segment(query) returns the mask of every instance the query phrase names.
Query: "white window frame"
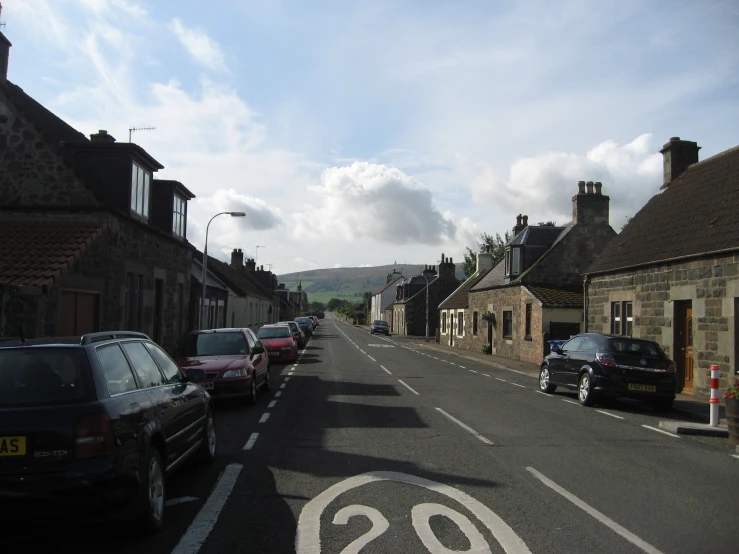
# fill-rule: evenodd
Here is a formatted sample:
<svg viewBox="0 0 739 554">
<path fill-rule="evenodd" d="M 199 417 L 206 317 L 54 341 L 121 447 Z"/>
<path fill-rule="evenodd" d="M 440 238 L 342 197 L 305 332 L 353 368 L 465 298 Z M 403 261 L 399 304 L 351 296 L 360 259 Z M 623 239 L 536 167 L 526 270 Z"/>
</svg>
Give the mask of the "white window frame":
<svg viewBox="0 0 739 554">
<path fill-rule="evenodd" d="M 512 249 L 512 254 L 511 275 L 519 275 L 521 272 L 521 249 L 517 247 Z"/>
<path fill-rule="evenodd" d="M 186 201 L 178 195 L 173 195 L 173 207 L 172 232 L 177 236 L 183 238 L 185 237 L 186 220 Z"/>
<path fill-rule="evenodd" d="M 135 162 L 132 161 L 130 207 L 131 211 L 144 218 L 148 219 L 149 213 L 149 203 L 150 189 L 151 173 Z"/>
<path fill-rule="evenodd" d="M 464 315 L 464 311 L 457 311 L 456 332 L 457 336 L 460 337 L 464 336 L 464 321 L 465 319 Z"/>
</svg>

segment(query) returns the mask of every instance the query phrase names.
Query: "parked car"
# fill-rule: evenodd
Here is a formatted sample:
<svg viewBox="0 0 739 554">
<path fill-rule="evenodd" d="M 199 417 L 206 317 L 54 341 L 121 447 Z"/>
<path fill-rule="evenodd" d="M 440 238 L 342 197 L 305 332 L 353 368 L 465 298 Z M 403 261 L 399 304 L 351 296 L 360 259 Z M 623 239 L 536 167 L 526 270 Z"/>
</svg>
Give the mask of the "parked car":
<svg viewBox="0 0 739 554">
<path fill-rule="evenodd" d="M 388 323 L 382 320 L 374 320 L 370 327 L 371 334 L 377 333 L 381 333 L 390 336 L 390 331 Z"/>
<path fill-rule="evenodd" d="M 312 315 L 311 316 L 307 316 L 313 321 L 314 325 L 314 329 L 318 327 L 319 325 L 319 321 L 317 317 Z"/>
<path fill-rule="evenodd" d="M 112 331 L 73 338 L 5 341 L 0 346 L 0 501 L 23 515 L 26 503 L 34 518 L 54 504 L 57 508 L 72 504 L 75 519 L 89 514 L 138 519 L 145 531 L 157 531 L 162 525 L 166 502 L 166 476 L 186 462 L 198 458 L 210 463 L 216 456 L 216 429 L 210 396 L 197 382 L 205 376 L 197 370 L 184 374 L 166 352 L 142 333 Z"/>
<path fill-rule="evenodd" d="M 222 329 L 194 331 L 185 336 L 182 355 L 177 361 L 182 369 L 199 368 L 205 372 L 206 379 L 200 384 L 215 398 L 227 398 L 236 397 L 246 399 L 249 404 L 256 403 L 259 388 L 270 389 L 270 360 L 261 342 L 249 328 L 224 328 Z"/>
<path fill-rule="evenodd" d="M 676 390 L 676 364 L 667 356 L 656 342 L 627 337 L 594 333 L 578 334 L 560 346 L 554 346 L 551 353 L 544 360 L 540 369 L 539 385 L 542 392 L 551 393 L 559 386 L 577 390 L 580 404 L 591 405 L 603 397 L 628 397 L 645 400 L 657 410 L 668 410 L 672 408 Z"/>
<path fill-rule="evenodd" d="M 314 325 L 312 321 L 309 317 L 298 317 L 294 320 L 300 327 L 304 334 L 308 337 L 312 336 L 314 328 Z"/>
<path fill-rule="evenodd" d="M 297 360 L 298 352 L 298 348 L 297 343 L 289 326 L 287 325 L 272 324 L 263 326 L 258 330 L 257 335 L 267 351 L 271 361 L 284 361 L 293 362 Z"/>
<path fill-rule="evenodd" d="M 297 322 L 293 321 L 284 321 L 276 323 L 281 325 L 285 324 L 289 326 L 291 330 L 299 348 L 303 348 L 306 343 L 306 337 Z"/>
</svg>

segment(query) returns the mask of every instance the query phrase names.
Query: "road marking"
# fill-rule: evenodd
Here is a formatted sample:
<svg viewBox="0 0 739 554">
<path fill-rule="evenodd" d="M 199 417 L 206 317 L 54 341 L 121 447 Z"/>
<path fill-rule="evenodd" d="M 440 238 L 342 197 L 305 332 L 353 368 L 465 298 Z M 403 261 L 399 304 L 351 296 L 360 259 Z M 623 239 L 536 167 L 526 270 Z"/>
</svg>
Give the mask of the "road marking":
<svg viewBox="0 0 739 554">
<path fill-rule="evenodd" d="M 167 507 L 179 504 L 186 503 L 198 500 L 198 499 L 199 498 L 195 497 L 185 496 L 187 497 L 182 497 L 171 499 L 165 502 L 165 506 L 167 506 Z"/>
<path fill-rule="evenodd" d="M 458 366 L 463 369 L 467 369 L 466 368 L 465 366 L 460 366 L 462 365 Z"/>
<path fill-rule="evenodd" d="M 642 427 L 655 431 L 674 438 L 680 438 L 680 436 L 648 425 L 642 425 Z"/>
<path fill-rule="evenodd" d="M 595 410 L 595 411 L 600 413 L 606 415 L 622 420 L 625 418 L 602 410 Z"/>
<path fill-rule="evenodd" d="M 268 413 L 264 413 L 261 417 L 259 421 L 259 423 L 265 423 L 269 418 L 270 414 Z"/>
<path fill-rule="evenodd" d="M 581 405 L 577 402 L 572 400 L 566 399 L 561 399 L 565 402 L 575 405 L 579 406 Z"/>
<path fill-rule="evenodd" d="M 286 387 L 286 384 L 284 383 L 280 385 L 280 388 L 283 389 Z"/>
<path fill-rule="evenodd" d="M 284 381 L 286 382 L 290 380 L 290 376 L 286 376 L 288 377 L 285 377 Z"/>
<path fill-rule="evenodd" d="M 730 455 L 735 458 L 739 459 L 739 455 L 734 454 Z"/>
<path fill-rule="evenodd" d="M 490 378 L 492 376 L 487 374 L 482 373 L 483 376 Z"/>
<path fill-rule="evenodd" d="M 251 450 L 253 447 L 258 437 L 259 433 L 252 433 L 243 448 L 243 450 Z"/>
<path fill-rule="evenodd" d="M 412 388 L 403 381 L 402 380 L 398 380 L 398 381 L 413 393 L 417 395 L 419 395 L 419 393 Z"/>
<path fill-rule="evenodd" d="M 388 369 L 381 365 L 379 366 L 386 372 L 391 375 L 392 375 L 392 374 Z"/>
<path fill-rule="evenodd" d="M 279 391 L 275 393 L 275 397 L 280 397 L 282 395 L 282 391 Z"/>
<path fill-rule="evenodd" d="M 539 390 L 535 390 L 534 392 L 544 395 L 547 397 L 552 397 L 551 394 L 545 393 L 544 392 Z"/>
<path fill-rule="evenodd" d="M 526 386 L 511 382 L 510 384 L 511 384 L 518 387 L 523 388 L 527 388 Z"/>
<path fill-rule="evenodd" d="M 476 374 L 479 373 L 475 370 L 469 370 L 469 371 L 474 373 Z"/>
<path fill-rule="evenodd" d="M 293 368 L 292 367 L 289 371 L 289 373 L 293 373 L 295 369 Z"/>
<path fill-rule="evenodd" d="M 278 400 L 273 400 L 268 404 L 268 408 L 272 408 L 276 405 L 277 401 Z"/>
<path fill-rule="evenodd" d="M 373 361 L 374 362 L 376 362 L 376 359 L 375 359 L 371 356 L 368 355 L 369 359 Z"/>
<path fill-rule="evenodd" d="M 506 380 L 499 378 L 496 377 L 495 379 L 500 381 L 503 382 L 507 382 Z"/>
<path fill-rule="evenodd" d="M 230 464 L 225 469 L 209 497 L 171 554 L 196 554 L 200 549 L 215 525 L 222 510 L 235 485 L 243 466 L 239 464 Z"/>
<path fill-rule="evenodd" d="M 617 523 L 552 481 L 532 467 L 526 467 L 527 472 L 528 471 L 544 484 L 571 502 L 637 547 L 650 554 L 662 554 L 661 551 L 646 542 Z"/>
<path fill-rule="evenodd" d="M 466 430 L 472 434 L 481 441 L 486 444 L 493 445 L 494 443 L 473 429 L 454 417 L 442 409 L 437 407 L 435 409 L 457 424 L 461 427 Z"/>
</svg>

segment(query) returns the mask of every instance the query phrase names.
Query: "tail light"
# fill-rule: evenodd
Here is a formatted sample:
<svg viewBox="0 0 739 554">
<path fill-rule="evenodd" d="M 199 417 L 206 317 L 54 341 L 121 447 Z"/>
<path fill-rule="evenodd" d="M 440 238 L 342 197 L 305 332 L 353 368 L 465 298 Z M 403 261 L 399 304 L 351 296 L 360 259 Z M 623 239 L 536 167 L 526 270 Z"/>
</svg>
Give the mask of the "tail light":
<svg viewBox="0 0 739 554">
<path fill-rule="evenodd" d="M 76 459 L 92 458 L 112 455 L 114 444 L 112 429 L 109 417 L 104 411 L 99 413 L 91 414 L 78 419 L 75 428 L 75 448 L 74 455 Z"/>
<path fill-rule="evenodd" d="M 618 367 L 618 364 L 614 358 L 610 354 L 604 353 L 596 353 L 596 358 L 603 366 L 608 367 Z"/>
<path fill-rule="evenodd" d="M 676 363 L 674 362 L 670 362 L 670 363 L 666 369 L 667 372 L 676 372 Z"/>
</svg>

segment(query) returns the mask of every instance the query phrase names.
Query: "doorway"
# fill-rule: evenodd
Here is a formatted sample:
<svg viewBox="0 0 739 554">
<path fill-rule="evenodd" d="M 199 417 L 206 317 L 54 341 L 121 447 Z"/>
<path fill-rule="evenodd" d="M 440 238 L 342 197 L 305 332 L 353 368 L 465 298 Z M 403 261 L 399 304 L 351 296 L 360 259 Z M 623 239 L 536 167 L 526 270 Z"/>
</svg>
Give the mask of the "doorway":
<svg viewBox="0 0 739 554">
<path fill-rule="evenodd" d="M 675 301 L 675 328 L 674 345 L 675 343 L 674 356 L 678 374 L 678 387 L 684 394 L 693 394 L 694 390 L 694 330 L 691 300 Z"/>
<path fill-rule="evenodd" d="M 59 296 L 59 328 L 58 332 L 59 336 L 80 336 L 84 334 L 99 331 L 99 295 L 94 293 L 75 291 L 60 291 Z"/>
</svg>

